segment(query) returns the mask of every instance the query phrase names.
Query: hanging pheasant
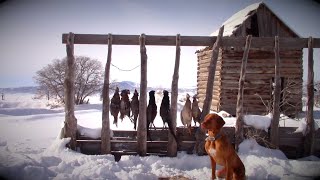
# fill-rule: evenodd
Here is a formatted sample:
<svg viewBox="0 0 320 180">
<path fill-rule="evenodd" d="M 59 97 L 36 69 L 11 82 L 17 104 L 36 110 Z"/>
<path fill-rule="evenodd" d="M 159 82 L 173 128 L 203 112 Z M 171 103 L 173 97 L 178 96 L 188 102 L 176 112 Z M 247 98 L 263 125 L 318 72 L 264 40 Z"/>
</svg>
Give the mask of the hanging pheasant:
<svg viewBox="0 0 320 180">
<path fill-rule="evenodd" d="M 137 120 L 139 113 L 139 101 L 138 97 L 139 95 L 136 89 L 135 88 L 134 96 L 133 94 L 132 100 L 130 106 L 131 106 L 132 116 L 130 116 L 134 118 L 132 120 L 134 124 L 134 128 L 136 131 L 136 126 Z"/>
<path fill-rule="evenodd" d="M 121 91 L 121 96 L 120 111 L 120 119 L 123 120 L 125 116 L 131 117 L 130 116 L 130 102 L 129 98 L 130 90 L 126 89 Z"/>
<path fill-rule="evenodd" d="M 112 116 L 114 116 L 114 118 L 113 125 L 114 123 L 117 127 L 118 125 L 118 116 L 120 109 L 120 102 L 119 89 L 117 86 L 113 96 L 111 100 L 110 107 L 110 111 Z"/>
</svg>

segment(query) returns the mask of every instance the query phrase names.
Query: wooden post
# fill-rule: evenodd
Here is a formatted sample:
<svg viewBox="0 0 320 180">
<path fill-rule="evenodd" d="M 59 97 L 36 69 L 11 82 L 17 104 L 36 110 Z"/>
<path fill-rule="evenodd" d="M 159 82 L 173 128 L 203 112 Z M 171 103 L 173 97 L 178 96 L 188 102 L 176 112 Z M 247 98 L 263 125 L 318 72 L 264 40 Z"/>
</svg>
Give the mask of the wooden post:
<svg viewBox="0 0 320 180">
<path fill-rule="evenodd" d="M 248 35 L 246 41 L 245 47 L 242 60 L 242 64 L 241 69 L 239 81 L 239 86 L 237 98 L 236 118 L 235 138 L 235 147 L 238 152 L 239 143 L 240 144 L 243 140 L 244 139 L 243 132 L 243 123 L 244 125 L 243 118 L 243 103 L 244 85 L 246 72 L 246 68 L 247 64 L 248 56 L 250 48 L 252 36 L 250 35 Z"/>
<path fill-rule="evenodd" d="M 313 112 L 314 102 L 314 72 L 313 68 L 314 64 L 313 55 L 313 38 L 309 36 L 308 47 L 308 70 L 307 89 L 307 95 L 308 93 L 307 99 L 307 103 L 306 118 L 307 124 L 305 140 L 304 145 L 304 156 L 309 156 L 314 154 L 314 146 L 315 132 Z"/>
<path fill-rule="evenodd" d="M 217 39 L 214 44 L 212 48 L 212 55 L 209 67 L 209 71 L 208 75 L 206 91 L 206 97 L 204 101 L 203 108 L 203 110 L 201 114 L 201 120 L 202 122 L 204 118 L 210 111 L 212 102 L 213 88 L 215 74 L 217 61 L 219 52 L 219 49 L 221 45 L 221 40 L 223 35 L 224 27 L 223 25 L 219 30 L 219 33 Z M 195 150 L 198 155 L 203 155 L 204 153 L 204 148 L 205 132 L 201 129 L 203 128 L 198 128 L 196 132 L 196 141 Z"/>
<path fill-rule="evenodd" d="M 141 62 L 141 72 L 140 87 L 139 108 L 139 112 L 138 129 L 137 133 L 138 145 L 138 152 L 140 156 L 145 156 L 147 152 L 147 121 L 146 115 L 147 103 L 147 57 L 145 43 L 145 34 L 141 34 L 140 38 L 139 39 L 140 44 Z"/>
<path fill-rule="evenodd" d="M 279 46 L 279 37 L 277 36 L 275 36 L 275 46 L 274 50 L 275 54 L 275 78 L 274 76 L 275 81 L 274 94 L 273 103 L 272 120 L 271 125 L 270 136 L 271 144 L 275 146 L 274 147 L 278 149 L 279 147 L 279 129 L 280 109 L 280 101 L 281 87 L 280 68 Z"/>
<path fill-rule="evenodd" d="M 171 116 L 172 122 L 171 120 L 171 125 L 173 128 L 174 133 L 176 133 L 176 127 L 177 111 L 178 91 L 179 70 L 180 60 L 180 54 L 181 50 L 180 45 L 181 43 L 180 34 L 177 34 L 176 39 L 176 51 L 175 64 L 174 71 L 171 88 Z M 174 138 L 171 134 L 172 133 L 168 132 L 168 147 L 167 152 L 169 157 L 176 157 L 177 155 L 177 143 Z"/>
<path fill-rule="evenodd" d="M 217 61 L 219 52 L 219 49 L 221 45 L 221 39 L 223 35 L 224 27 L 223 25 L 219 30 L 219 33 L 216 41 L 213 46 L 212 51 L 212 55 L 209 67 L 208 77 L 207 82 L 206 93 L 206 97 L 204 101 L 202 114 L 201 115 L 201 122 L 207 114 L 209 114 L 211 107 L 212 101 L 213 87 L 215 74 Z"/>
<path fill-rule="evenodd" d="M 110 34 L 108 34 L 108 51 L 107 60 L 105 68 L 104 82 L 103 87 L 103 101 L 102 106 L 103 110 L 102 115 L 102 120 L 101 139 L 101 154 L 109 154 L 111 153 L 110 134 L 110 125 L 109 114 L 110 104 L 109 91 L 110 67 L 111 63 L 112 47 L 112 35 Z"/>
<path fill-rule="evenodd" d="M 76 151 L 76 145 L 77 123 L 77 119 L 75 118 L 74 111 L 74 105 L 75 101 L 74 98 L 75 92 L 74 88 L 75 72 L 75 67 L 74 46 L 74 34 L 70 32 L 68 36 L 68 40 L 66 44 L 67 60 L 67 65 L 65 74 L 64 87 L 64 91 L 65 97 L 64 95 L 65 103 L 65 117 L 64 128 L 65 132 L 64 137 L 70 137 L 71 139 L 67 146 L 72 149 Z"/>
</svg>

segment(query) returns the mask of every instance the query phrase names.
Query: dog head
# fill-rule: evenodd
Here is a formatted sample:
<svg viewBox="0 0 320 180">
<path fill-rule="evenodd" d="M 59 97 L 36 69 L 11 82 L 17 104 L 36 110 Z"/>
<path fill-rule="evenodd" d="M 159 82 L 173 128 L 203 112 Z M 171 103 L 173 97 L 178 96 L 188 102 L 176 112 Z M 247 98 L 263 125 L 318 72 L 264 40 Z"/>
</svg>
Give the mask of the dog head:
<svg viewBox="0 0 320 180">
<path fill-rule="evenodd" d="M 225 122 L 222 117 L 217 114 L 213 113 L 206 115 L 203 122 L 202 121 L 201 126 L 204 130 L 205 129 L 217 132 L 218 130 L 219 132 L 221 128 L 222 128 L 225 123 Z"/>
</svg>

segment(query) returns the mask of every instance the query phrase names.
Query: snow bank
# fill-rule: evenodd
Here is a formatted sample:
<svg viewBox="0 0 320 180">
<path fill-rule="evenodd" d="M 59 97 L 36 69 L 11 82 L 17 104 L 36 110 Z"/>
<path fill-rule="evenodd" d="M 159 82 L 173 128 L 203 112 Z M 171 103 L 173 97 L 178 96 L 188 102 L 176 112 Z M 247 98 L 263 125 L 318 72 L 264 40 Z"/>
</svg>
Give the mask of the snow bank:
<svg viewBox="0 0 320 180">
<path fill-rule="evenodd" d="M 202 180 L 211 179 L 211 167 L 209 157 L 205 156 L 189 155 L 180 151 L 177 157 L 172 158 L 152 156 L 145 157 L 133 156 L 123 156 L 119 162 L 115 162 L 113 155 L 85 155 L 66 148 L 65 145 L 69 142 L 69 138 L 63 139 L 57 138 L 64 120 L 64 112 L 58 112 L 50 111 L 29 115 L 13 114 L 9 116 L 1 113 L 0 126 L 0 176 L 9 179 L 53 179 L 55 180 L 72 179 L 156 179 L 159 177 L 183 176 L 192 179 L 200 179 Z M 320 176 L 319 168 L 320 164 L 319 158 L 313 157 L 309 157 L 297 160 L 288 160 L 281 151 L 266 148 L 259 145 L 253 140 L 246 140 L 240 144 L 239 155 L 246 168 L 247 179 L 312 179 Z M 75 114 L 78 120 L 79 129 L 83 134 L 94 137 L 99 137 L 101 130 L 101 109 L 96 105 L 86 105 L 76 108 Z M 115 130 L 126 129 L 133 129 L 133 126 L 129 119 L 125 118 L 122 123 L 120 120 L 118 128 L 111 124 L 111 129 Z M 225 116 L 226 125 L 234 126 L 236 121 L 234 117 Z M 162 126 L 162 121 L 158 115 L 155 121 L 156 126 Z M 267 125 L 260 122 L 258 124 L 260 128 L 265 129 Z M 253 118 L 262 120 L 263 117 L 258 116 Z M 316 120 L 319 120 L 319 116 L 315 116 Z M 184 104 L 183 100 L 179 105 L 180 106 Z M 36 111 L 41 108 L 32 108 Z M 178 118 L 177 125 L 181 124 Z M 226 112 L 221 112 L 222 117 Z M 183 99 L 183 94 L 179 96 Z M 222 168 L 217 165 L 217 169 Z"/>
<path fill-rule="evenodd" d="M 265 116 L 257 115 L 245 115 L 244 118 L 244 122 L 245 124 L 253 127 L 257 129 L 261 129 L 266 131 L 267 133 L 270 126 L 272 118 L 272 116 L 273 115 L 269 114 Z"/>
</svg>

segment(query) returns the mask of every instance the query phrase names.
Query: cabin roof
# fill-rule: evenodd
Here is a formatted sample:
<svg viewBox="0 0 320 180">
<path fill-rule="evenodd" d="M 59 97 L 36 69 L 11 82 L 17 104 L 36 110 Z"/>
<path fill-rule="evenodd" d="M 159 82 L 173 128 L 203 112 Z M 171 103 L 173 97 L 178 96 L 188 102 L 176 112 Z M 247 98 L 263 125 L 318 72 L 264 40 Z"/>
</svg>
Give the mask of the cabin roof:
<svg viewBox="0 0 320 180">
<path fill-rule="evenodd" d="M 223 36 L 232 36 L 234 33 L 240 26 L 243 23 L 251 16 L 257 12 L 260 6 L 264 6 L 282 22 L 284 26 L 287 26 L 297 37 L 301 37 L 293 30 L 278 16 L 264 3 L 262 2 L 258 3 L 255 3 L 250 5 L 236 13 L 224 22 L 221 26 L 225 25 L 224 26 L 224 29 Z M 219 31 L 219 29 L 217 29 L 217 30 L 210 34 L 210 36 L 217 36 Z"/>
</svg>

